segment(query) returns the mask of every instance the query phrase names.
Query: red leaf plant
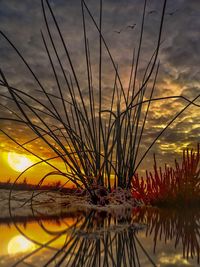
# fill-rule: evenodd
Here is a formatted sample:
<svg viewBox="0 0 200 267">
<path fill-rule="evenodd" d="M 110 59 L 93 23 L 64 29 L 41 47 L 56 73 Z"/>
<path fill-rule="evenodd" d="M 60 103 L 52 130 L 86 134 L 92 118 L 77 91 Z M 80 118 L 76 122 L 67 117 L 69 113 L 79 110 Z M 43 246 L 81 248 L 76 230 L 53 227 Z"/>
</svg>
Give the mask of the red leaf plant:
<svg viewBox="0 0 200 267">
<path fill-rule="evenodd" d="M 132 183 L 132 191 L 133 197 L 143 201 L 146 205 L 154 205 L 163 206 L 172 204 L 176 206 L 194 204 L 200 203 L 200 146 L 198 143 L 196 152 L 192 149 L 186 149 L 183 151 L 182 162 L 179 164 L 176 159 L 174 168 L 166 165 L 165 163 L 164 171 L 160 166 L 158 169 L 155 154 L 154 157 L 154 165 L 153 172 L 146 171 L 146 178 L 141 177 L 141 179 L 137 173 L 133 178 Z"/>
</svg>

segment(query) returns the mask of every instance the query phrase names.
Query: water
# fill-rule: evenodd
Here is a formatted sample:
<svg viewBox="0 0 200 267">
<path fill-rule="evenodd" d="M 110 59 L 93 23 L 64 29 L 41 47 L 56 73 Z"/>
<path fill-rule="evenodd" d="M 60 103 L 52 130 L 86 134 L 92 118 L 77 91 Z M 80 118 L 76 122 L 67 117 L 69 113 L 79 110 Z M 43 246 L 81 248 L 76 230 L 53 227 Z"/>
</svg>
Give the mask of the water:
<svg viewBox="0 0 200 267">
<path fill-rule="evenodd" d="M 93 211 L 87 207 L 80 207 L 81 200 L 72 198 L 51 192 L 37 193 L 30 206 L 30 201 L 31 192 L 14 191 L 10 199 L 10 210 L 8 198 L 9 196 L 9 190 L 0 190 L 0 266 L 4 267 L 17 266 L 34 266 L 38 267 L 42 266 L 107 267 L 157 266 L 199 266 L 200 244 L 200 209 L 193 209 L 189 208 L 179 209 L 138 208 L 132 210 L 117 206 L 117 209 L 110 209 L 109 212 L 104 210 Z M 69 205 L 70 201 L 74 205 Z"/>
<path fill-rule="evenodd" d="M 33 216 L 14 216 L 12 219 L 8 217 L 1 217 L 0 222 L 1 243 L 0 250 L 0 266 L 4 267 L 13 266 L 86 266 L 104 267 L 109 266 L 140 266 L 144 267 L 153 266 L 199 266 L 199 262 L 200 228 L 200 209 L 184 209 L 180 210 L 149 208 L 138 208 L 126 213 L 125 219 L 119 211 L 118 216 L 113 216 L 105 212 L 91 211 L 87 210 L 83 212 L 69 211 L 58 215 L 43 215 L 40 210 L 38 213 L 34 211 Z"/>
</svg>

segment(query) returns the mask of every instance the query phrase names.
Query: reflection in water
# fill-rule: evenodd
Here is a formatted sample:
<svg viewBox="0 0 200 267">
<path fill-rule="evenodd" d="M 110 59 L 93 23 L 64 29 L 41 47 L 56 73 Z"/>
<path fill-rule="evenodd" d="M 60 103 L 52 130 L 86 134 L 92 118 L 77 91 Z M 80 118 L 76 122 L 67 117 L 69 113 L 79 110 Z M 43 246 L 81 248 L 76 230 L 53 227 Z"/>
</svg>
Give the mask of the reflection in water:
<svg viewBox="0 0 200 267">
<path fill-rule="evenodd" d="M 79 266 L 140 266 L 140 260 L 138 254 L 138 249 L 142 248 L 147 257 L 149 257 L 137 238 L 136 237 L 137 227 L 132 224 L 131 220 L 114 220 L 110 217 L 105 217 L 95 213 L 91 212 L 85 219 L 80 226 L 78 230 L 73 231 L 60 249 L 48 260 L 47 265 L 51 263 L 56 259 L 58 266 Z"/>
<path fill-rule="evenodd" d="M 179 246 L 183 247 L 182 248 L 183 257 L 187 259 L 196 257 L 198 265 L 200 258 L 200 209 L 193 209 L 189 208 L 180 210 L 165 209 L 149 208 L 143 208 L 138 211 L 137 215 L 137 221 L 142 222 L 147 224 L 146 232 L 146 236 L 151 236 L 154 242 L 154 253 L 156 252 L 156 248 L 159 244 L 158 243 L 162 240 L 166 242 L 173 241 L 175 250 Z"/>
<path fill-rule="evenodd" d="M 14 254 L 27 251 L 34 250 L 35 246 L 34 243 L 33 243 L 23 236 L 22 235 L 18 235 L 16 236 L 15 236 L 9 241 L 8 246 L 8 254 Z"/>
<path fill-rule="evenodd" d="M 4 246 L 0 250 L 0 266 L 61 266 L 88 267 L 93 266 L 98 267 L 145 266 L 196 266 L 199 261 L 199 245 L 200 243 L 199 234 L 200 211 L 196 210 L 180 211 L 150 208 L 135 209 L 127 218 L 114 217 L 104 212 L 91 212 L 67 214 L 60 217 L 52 216 L 47 216 L 43 219 L 39 218 L 19 218 L 14 221 L 9 223 L 9 229 L 5 230 L 5 226 L 2 221 L 0 227 L 3 233 L 1 237 Z M 8 241 L 6 233 L 11 233 Z M 6 249 L 9 255 L 5 256 Z M 194 258 L 193 262 L 190 258 Z"/>
<path fill-rule="evenodd" d="M 34 266 L 38 266 L 38 261 L 35 265 L 35 257 L 39 257 L 43 259 L 39 266 L 101 266 L 140 266 L 140 258 L 139 254 L 143 253 L 143 256 L 151 263 L 151 267 L 155 265 L 137 237 L 136 234 L 143 227 L 133 223 L 133 219 L 131 216 L 125 219 L 119 218 L 114 218 L 104 212 L 98 212 L 91 211 L 85 216 L 81 215 L 77 217 L 73 224 L 69 225 L 68 220 L 56 220 L 56 225 L 54 221 L 54 225 L 49 221 L 38 220 L 36 228 L 29 229 L 29 222 L 26 227 L 15 223 L 15 226 L 20 233 L 24 235 L 25 238 L 35 244 L 35 249 L 20 257 L 13 266 L 21 266 L 22 263 L 31 264 Z M 38 229 L 42 230 L 45 237 L 41 234 L 38 236 Z M 37 232 L 35 236 L 32 232 Z"/>
</svg>

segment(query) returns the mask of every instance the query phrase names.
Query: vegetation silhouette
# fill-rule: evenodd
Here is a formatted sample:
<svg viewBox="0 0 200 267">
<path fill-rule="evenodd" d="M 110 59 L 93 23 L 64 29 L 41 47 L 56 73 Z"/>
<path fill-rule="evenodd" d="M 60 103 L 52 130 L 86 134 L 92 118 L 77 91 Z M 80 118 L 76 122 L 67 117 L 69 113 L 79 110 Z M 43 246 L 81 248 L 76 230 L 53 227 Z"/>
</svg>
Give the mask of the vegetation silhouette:
<svg viewBox="0 0 200 267">
<path fill-rule="evenodd" d="M 171 167 L 166 164 L 163 171 L 161 167 L 158 168 L 155 155 L 154 156 L 154 173 L 146 171 L 146 179 L 138 177 L 140 176 L 135 174 L 135 179 L 132 180 L 133 186 L 133 194 L 135 198 L 141 199 L 144 203 L 148 205 L 165 206 L 171 207 L 188 206 L 199 206 L 200 202 L 200 146 L 198 143 L 196 151 L 187 149 L 183 150 L 182 161 L 180 164 L 175 160 L 175 166 Z"/>
<path fill-rule="evenodd" d="M 0 182 L 0 189 L 4 189 L 9 190 L 11 189 L 15 191 L 31 191 L 38 190 L 38 185 L 29 183 L 26 178 L 21 182 L 15 183 L 14 186 L 10 179 L 5 182 Z M 59 180 L 57 181 L 56 181 L 43 185 L 40 186 L 40 190 L 45 190 L 54 191 L 61 187 L 62 185 L 61 181 Z M 76 189 L 74 188 L 70 188 L 62 187 L 60 190 L 60 192 L 71 194 L 75 193 Z"/>
</svg>

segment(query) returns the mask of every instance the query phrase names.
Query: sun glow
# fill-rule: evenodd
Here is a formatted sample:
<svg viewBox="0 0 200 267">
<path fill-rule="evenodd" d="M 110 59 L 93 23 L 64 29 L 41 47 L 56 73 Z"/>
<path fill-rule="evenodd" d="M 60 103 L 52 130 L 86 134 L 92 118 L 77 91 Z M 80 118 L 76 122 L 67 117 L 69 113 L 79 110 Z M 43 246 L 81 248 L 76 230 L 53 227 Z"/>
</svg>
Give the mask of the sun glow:
<svg viewBox="0 0 200 267">
<path fill-rule="evenodd" d="M 23 236 L 21 235 L 17 235 L 10 240 L 8 244 L 8 254 L 15 254 L 24 252 L 32 250 L 35 248 L 35 244 L 30 241 Z"/>
<path fill-rule="evenodd" d="M 9 152 L 7 158 L 8 163 L 10 167 L 14 170 L 18 172 L 24 171 L 26 168 L 30 167 L 33 163 L 27 156 L 13 152 Z"/>
</svg>

